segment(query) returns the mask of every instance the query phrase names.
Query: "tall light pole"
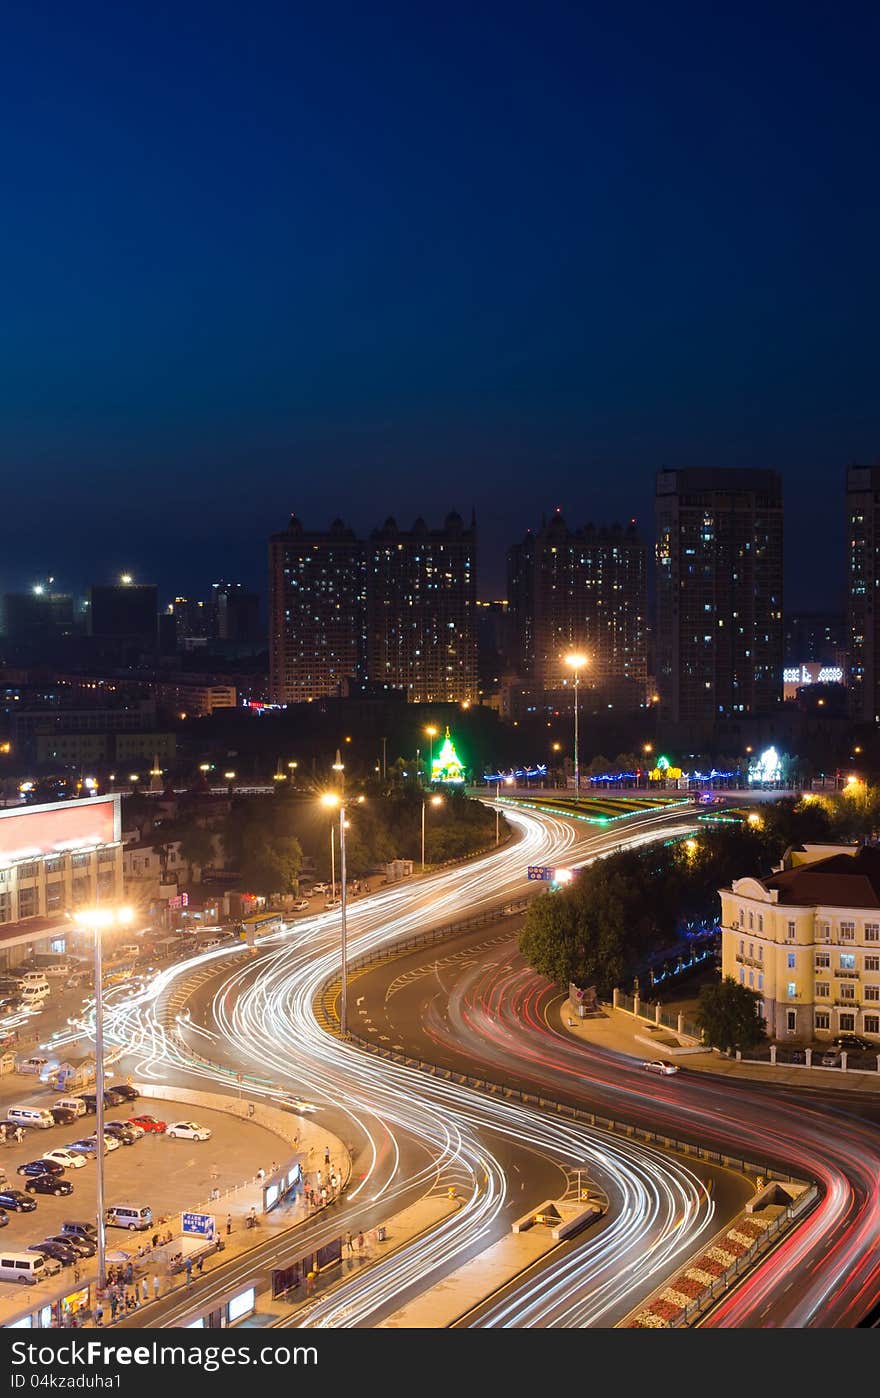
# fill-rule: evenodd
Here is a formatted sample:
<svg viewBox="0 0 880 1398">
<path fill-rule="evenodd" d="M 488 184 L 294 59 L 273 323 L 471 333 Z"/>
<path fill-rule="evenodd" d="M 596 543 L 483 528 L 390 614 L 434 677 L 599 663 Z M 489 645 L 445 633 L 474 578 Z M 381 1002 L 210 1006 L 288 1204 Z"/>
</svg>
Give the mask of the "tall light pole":
<svg viewBox="0 0 880 1398">
<path fill-rule="evenodd" d="M 425 813 L 428 800 L 423 800 L 422 804 L 421 819 L 421 867 L 423 874 L 426 868 L 425 849 Z M 430 804 L 437 807 L 443 804 L 443 796 L 435 795 L 430 798 Z"/>
<path fill-rule="evenodd" d="M 331 899 L 335 900 L 335 827 L 331 820 L 330 832 L 331 856 Z"/>
<path fill-rule="evenodd" d="M 576 651 L 565 656 L 565 663 L 572 669 L 574 676 L 574 761 L 575 799 L 579 801 L 579 749 L 578 726 L 578 698 L 579 672 L 587 663 L 587 657 L 583 654 Z"/>
<path fill-rule="evenodd" d="M 101 929 L 132 922 L 133 913 L 130 908 L 94 908 L 75 912 L 72 917 L 79 925 L 92 927 L 94 941 L 95 1021 L 96 1124 L 96 1205 L 98 1273 L 97 1287 L 102 1291 L 106 1285 L 106 1246 L 104 1212 L 104 1049 Z"/>
<path fill-rule="evenodd" d="M 438 730 L 435 726 L 430 725 L 425 728 L 425 733 L 429 738 L 429 772 L 428 779 L 430 783 L 433 778 L 433 741 L 435 736 L 437 736 Z"/>
<path fill-rule="evenodd" d="M 345 804 L 342 796 L 334 792 L 325 792 L 321 797 L 321 803 L 326 807 L 339 810 L 339 816 L 341 893 L 341 986 L 340 1009 L 340 1031 L 342 1036 L 347 1036 L 347 886 L 345 832 L 347 825 L 345 814 Z M 360 796 L 357 801 L 362 802 L 364 798 Z"/>
</svg>

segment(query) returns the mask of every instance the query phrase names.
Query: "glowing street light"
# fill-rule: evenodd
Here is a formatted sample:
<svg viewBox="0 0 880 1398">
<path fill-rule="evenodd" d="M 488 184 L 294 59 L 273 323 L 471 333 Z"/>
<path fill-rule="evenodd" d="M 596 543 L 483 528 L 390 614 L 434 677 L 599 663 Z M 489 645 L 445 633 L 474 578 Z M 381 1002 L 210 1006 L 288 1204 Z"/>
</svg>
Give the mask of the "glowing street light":
<svg viewBox="0 0 880 1398">
<path fill-rule="evenodd" d="M 575 799 L 579 801 L 579 751 L 578 728 L 578 690 L 580 670 L 588 663 L 588 658 L 580 652 L 573 652 L 565 656 L 565 663 L 572 669 L 574 677 L 574 761 Z"/>
<path fill-rule="evenodd" d="M 437 727 L 429 724 L 424 731 L 429 740 L 429 780 L 433 779 L 433 739 L 438 733 Z"/>
<path fill-rule="evenodd" d="M 121 576 L 120 581 L 122 585 L 131 585 L 133 581 L 133 576 L 129 573 L 123 573 Z"/>
<path fill-rule="evenodd" d="M 94 940 L 96 1116 L 96 1151 L 97 1187 L 96 1193 L 98 1277 L 97 1285 L 101 1291 L 106 1285 L 106 1274 L 104 1202 L 104 1053 L 102 959 L 102 930 L 129 924 L 134 916 L 132 908 L 107 906 L 82 909 L 72 914 L 72 918 L 78 925 L 91 928 Z"/>
<path fill-rule="evenodd" d="M 429 803 L 436 808 L 443 804 L 443 797 L 439 795 L 433 795 L 429 801 L 423 799 L 422 803 L 421 818 L 421 865 L 423 874 L 426 866 L 425 853 L 425 815 L 426 807 Z"/>
</svg>

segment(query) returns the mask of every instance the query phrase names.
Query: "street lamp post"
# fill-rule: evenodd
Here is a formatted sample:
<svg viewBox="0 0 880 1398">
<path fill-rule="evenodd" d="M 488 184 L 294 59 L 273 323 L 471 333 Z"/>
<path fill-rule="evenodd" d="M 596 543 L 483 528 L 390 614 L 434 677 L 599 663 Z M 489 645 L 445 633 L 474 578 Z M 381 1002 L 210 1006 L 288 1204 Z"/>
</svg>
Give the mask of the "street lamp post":
<svg viewBox="0 0 880 1398">
<path fill-rule="evenodd" d="M 498 845 L 500 840 L 500 808 L 496 804 L 495 813 L 495 844 Z"/>
<path fill-rule="evenodd" d="M 421 867 L 423 874 L 426 868 L 425 849 L 425 813 L 428 802 L 424 799 L 422 803 L 421 820 Z M 442 804 L 443 798 L 438 795 L 430 797 L 430 804 L 436 807 Z"/>
<path fill-rule="evenodd" d="M 101 929 L 111 926 L 128 924 L 132 919 L 132 910 L 128 908 L 94 908 L 77 912 L 73 916 L 77 924 L 92 927 L 94 942 L 95 1018 L 96 1133 L 96 1204 L 98 1275 L 97 1285 L 100 1291 L 106 1286 L 106 1245 L 104 1211 L 104 1094 L 105 1088 L 102 965 L 102 950 Z"/>
<path fill-rule="evenodd" d="M 347 1036 L 347 885 L 346 862 L 345 831 L 347 824 L 345 813 L 345 803 L 339 794 L 332 792 L 325 792 L 321 797 L 321 802 L 325 807 L 338 808 L 339 814 L 341 896 L 341 986 L 340 1009 L 340 1031 L 343 1036 Z M 333 849 L 333 829 L 331 825 L 331 853 Z M 357 801 L 362 802 L 364 798 L 360 796 Z"/>
<path fill-rule="evenodd" d="M 429 773 L 428 777 L 429 783 L 433 778 L 433 740 L 438 731 L 435 726 L 431 725 L 426 727 L 425 732 L 429 739 Z"/>
<path fill-rule="evenodd" d="M 576 652 L 565 656 L 565 663 L 572 669 L 574 677 L 574 765 L 575 799 L 579 801 L 579 748 L 578 725 L 578 699 L 579 671 L 587 664 L 587 656 Z"/>
</svg>

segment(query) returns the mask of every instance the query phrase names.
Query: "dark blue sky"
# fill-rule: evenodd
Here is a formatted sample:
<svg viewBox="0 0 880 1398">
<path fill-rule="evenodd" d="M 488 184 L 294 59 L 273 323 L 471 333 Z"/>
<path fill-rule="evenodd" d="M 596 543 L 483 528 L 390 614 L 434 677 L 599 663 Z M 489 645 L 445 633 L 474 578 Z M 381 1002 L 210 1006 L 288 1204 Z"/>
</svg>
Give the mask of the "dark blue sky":
<svg viewBox="0 0 880 1398">
<path fill-rule="evenodd" d="M 476 507 L 482 531 L 481 592 L 503 588 L 503 548 L 557 503 L 572 522 L 638 518 L 650 533 L 654 471 L 663 465 L 755 465 L 781 468 L 786 480 L 789 605 L 836 605 L 843 573 L 843 474 L 846 463 L 879 459 L 877 6 L 484 3 L 435 5 L 47 3 L 21 0 L 4 8 L 0 356 L 4 524 L 0 588 L 19 586 L 45 570 L 74 587 L 126 567 L 164 590 L 198 590 L 222 574 L 265 586 L 265 537 L 295 509 L 309 526 L 341 514 L 358 529 Z"/>
</svg>

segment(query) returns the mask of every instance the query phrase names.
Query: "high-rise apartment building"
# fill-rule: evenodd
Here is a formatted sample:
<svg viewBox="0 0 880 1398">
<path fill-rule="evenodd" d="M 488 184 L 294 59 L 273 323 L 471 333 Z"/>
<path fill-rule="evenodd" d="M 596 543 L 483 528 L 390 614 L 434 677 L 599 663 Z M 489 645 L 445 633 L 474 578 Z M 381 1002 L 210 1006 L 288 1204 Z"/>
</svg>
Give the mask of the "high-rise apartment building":
<svg viewBox="0 0 880 1398">
<path fill-rule="evenodd" d="M 536 690 L 557 691 L 572 680 L 564 657 L 574 649 L 585 652 L 589 663 L 581 679 L 585 685 L 637 704 L 644 701 L 647 676 L 646 647 L 646 548 L 634 525 L 570 529 L 558 509 L 550 521 L 508 551 L 508 599 L 519 641 L 518 671 Z"/>
<path fill-rule="evenodd" d="M 339 518 L 326 531 L 308 532 L 293 514 L 286 530 L 270 537 L 270 554 L 269 603 L 270 699 L 277 703 L 299 703 L 338 693 L 345 678 L 363 676 L 365 638 L 366 580 L 364 546 Z"/>
<path fill-rule="evenodd" d="M 850 712 L 854 718 L 873 723 L 880 717 L 880 563 L 880 467 L 854 466 L 847 469 L 846 492 L 847 526 L 847 621 L 849 664 Z"/>
<path fill-rule="evenodd" d="M 417 519 L 410 531 L 401 531 L 392 517 L 371 535 L 366 548 L 367 572 L 367 676 L 372 683 L 404 690 L 410 702 L 470 702 L 477 698 L 476 531 L 474 520 L 468 529 L 454 511 L 447 516 L 442 530 L 430 530 L 423 519 Z"/>
<path fill-rule="evenodd" d="M 656 483 L 656 639 L 657 679 L 662 715 L 672 722 L 711 723 L 720 718 L 769 713 L 781 703 L 783 654 L 783 510 L 781 478 L 775 471 L 743 469 L 689 469 L 659 471 Z"/>
</svg>

